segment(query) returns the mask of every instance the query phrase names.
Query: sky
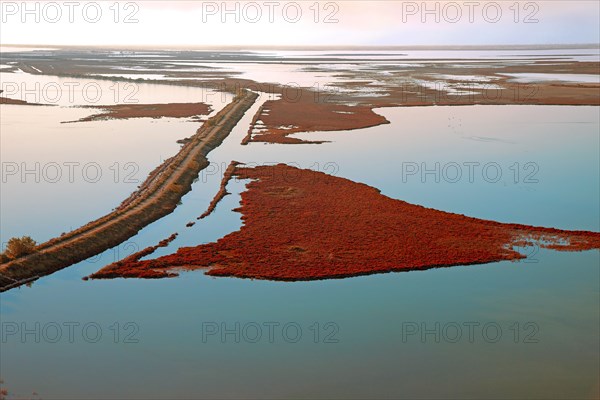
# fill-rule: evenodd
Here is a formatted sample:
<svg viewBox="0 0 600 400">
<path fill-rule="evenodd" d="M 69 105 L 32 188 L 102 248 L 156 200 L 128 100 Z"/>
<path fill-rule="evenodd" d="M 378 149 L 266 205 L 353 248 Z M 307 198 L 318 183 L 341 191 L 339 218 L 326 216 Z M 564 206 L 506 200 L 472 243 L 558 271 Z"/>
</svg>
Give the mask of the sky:
<svg viewBox="0 0 600 400">
<path fill-rule="evenodd" d="M 319 46 L 465 45 L 598 43 L 600 39 L 600 2 L 572 0 L 534 1 L 501 0 L 495 1 L 226 1 L 10 1 L 0 0 L 0 44 L 149 46 L 174 47 L 231 46 Z"/>
</svg>

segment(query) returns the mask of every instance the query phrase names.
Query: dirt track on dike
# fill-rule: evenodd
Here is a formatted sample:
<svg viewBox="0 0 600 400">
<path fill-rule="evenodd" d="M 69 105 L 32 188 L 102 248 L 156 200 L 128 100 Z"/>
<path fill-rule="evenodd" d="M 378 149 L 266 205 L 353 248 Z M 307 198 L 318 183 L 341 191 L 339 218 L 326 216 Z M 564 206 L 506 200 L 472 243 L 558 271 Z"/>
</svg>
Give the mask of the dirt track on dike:
<svg viewBox="0 0 600 400">
<path fill-rule="evenodd" d="M 77 229 L 41 244 L 37 247 L 35 252 L 0 265 L 0 292 L 16 287 L 84 260 L 111 248 L 136 235 L 142 228 L 172 212 L 183 196 L 191 190 L 191 185 L 202 169 L 209 165 L 206 155 L 221 144 L 246 112 L 256 101 L 258 94 L 248 91 L 243 91 L 226 107 L 202 125 L 178 153 L 151 172 L 141 187 L 112 212 Z"/>
</svg>

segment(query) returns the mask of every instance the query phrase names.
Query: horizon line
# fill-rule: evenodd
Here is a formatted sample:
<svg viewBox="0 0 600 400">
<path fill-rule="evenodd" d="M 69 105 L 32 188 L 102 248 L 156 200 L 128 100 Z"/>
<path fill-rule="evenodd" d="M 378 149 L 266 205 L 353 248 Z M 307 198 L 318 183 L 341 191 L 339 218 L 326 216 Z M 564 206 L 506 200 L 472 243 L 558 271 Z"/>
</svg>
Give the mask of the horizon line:
<svg viewBox="0 0 600 400">
<path fill-rule="evenodd" d="M 81 49 L 89 48 L 104 49 L 134 49 L 157 50 L 177 50 L 230 49 L 240 49 L 303 50 L 366 49 L 396 50 L 413 49 L 486 49 L 494 48 L 501 49 L 569 48 L 592 48 L 600 50 L 600 43 L 571 43 L 537 44 L 533 43 L 527 44 L 461 44 L 435 45 L 429 44 L 407 45 L 247 45 L 243 44 L 229 45 L 174 45 L 162 44 L 158 45 L 146 44 L 104 44 L 82 45 L 48 44 L 4 44 L 0 43 L 0 47 L 45 48 L 53 48 L 60 49 L 64 48 Z"/>
</svg>

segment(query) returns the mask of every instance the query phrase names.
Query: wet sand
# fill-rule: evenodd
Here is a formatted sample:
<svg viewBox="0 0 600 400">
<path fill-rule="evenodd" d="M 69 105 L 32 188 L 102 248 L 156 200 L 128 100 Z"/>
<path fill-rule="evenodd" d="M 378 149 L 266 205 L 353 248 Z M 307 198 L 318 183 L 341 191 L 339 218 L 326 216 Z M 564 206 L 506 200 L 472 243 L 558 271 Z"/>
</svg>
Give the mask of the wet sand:
<svg viewBox="0 0 600 400">
<path fill-rule="evenodd" d="M 600 248 L 600 232 L 570 231 L 488 221 L 422 207 L 384 196 L 377 189 L 345 179 L 309 170 L 303 170 L 280 164 L 253 168 L 236 167 L 233 177 L 251 180 L 242 196 L 241 208 L 235 210 L 241 212 L 244 224 L 239 231 L 230 234 L 213 243 L 179 249 L 176 253 L 151 260 L 130 260 L 109 265 L 89 277 L 96 279 L 123 277 L 160 278 L 176 276 L 175 270 L 207 269 L 207 275 L 289 281 L 339 278 L 385 272 L 418 270 L 461 265 L 481 264 L 505 260 L 519 260 L 527 257 L 515 248 L 535 245 L 560 251 L 579 251 Z"/>
</svg>

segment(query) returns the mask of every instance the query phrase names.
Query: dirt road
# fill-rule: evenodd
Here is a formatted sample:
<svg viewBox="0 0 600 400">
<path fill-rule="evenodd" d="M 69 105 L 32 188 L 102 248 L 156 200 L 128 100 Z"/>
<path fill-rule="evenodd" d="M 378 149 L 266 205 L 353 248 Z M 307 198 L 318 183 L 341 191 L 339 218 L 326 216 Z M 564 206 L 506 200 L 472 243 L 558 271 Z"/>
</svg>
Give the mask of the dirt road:
<svg viewBox="0 0 600 400">
<path fill-rule="evenodd" d="M 150 174 L 139 190 L 134 193 L 112 212 L 75 230 L 48 241 L 38 246 L 34 253 L 0 265 L 0 291 L 4 291 L 28 282 L 36 278 L 52 273 L 93 256 L 113 247 L 136 235 L 142 228 L 172 212 L 182 197 L 191 190 L 191 185 L 201 170 L 209 164 L 206 155 L 213 149 L 220 145 L 245 113 L 257 99 L 258 95 L 249 91 L 243 91 L 233 101 L 217 114 L 208 120 L 182 148 L 178 154 L 167 160 Z"/>
</svg>

